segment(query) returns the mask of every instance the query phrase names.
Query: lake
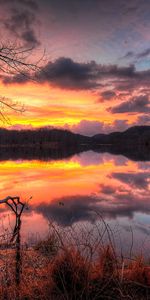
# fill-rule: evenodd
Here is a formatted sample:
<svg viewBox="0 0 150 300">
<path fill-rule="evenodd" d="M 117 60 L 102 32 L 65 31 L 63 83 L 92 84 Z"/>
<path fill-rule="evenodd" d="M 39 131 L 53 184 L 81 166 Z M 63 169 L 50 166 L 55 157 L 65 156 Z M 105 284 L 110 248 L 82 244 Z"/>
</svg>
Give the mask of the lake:
<svg viewBox="0 0 150 300">
<path fill-rule="evenodd" d="M 24 160 L 20 159 L 13 161 L 14 160 L 1 161 L 0 166 L 0 197 L 1 199 L 7 196 L 20 196 L 22 201 L 27 201 L 32 195 L 32 199 L 28 203 L 29 209 L 24 212 L 22 219 L 22 240 L 29 242 L 45 237 L 49 229 L 49 221 L 53 221 L 67 230 L 70 226 L 83 225 L 88 228 L 99 222 L 101 217 L 108 223 L 112 231 L 118 248 L 122 248 L 128 251 L 133 242 L 133 253 L 140 253 L 141 250 L 147 255 L 150 244 L 150 220 L 149 216 L 150 210 L 150 161 L 133 161 L 121 155 L 114 155 L 107 153 L 97 153 L 93 151 L 87 151 L 65 159 L 49 160 L 45 161 L 35 160 Z M 0 229 L 2 233 L 13 226 L 13 214 L 7 209 L 5 205 L 1 205 L 1 216 Z"/>
</svg>

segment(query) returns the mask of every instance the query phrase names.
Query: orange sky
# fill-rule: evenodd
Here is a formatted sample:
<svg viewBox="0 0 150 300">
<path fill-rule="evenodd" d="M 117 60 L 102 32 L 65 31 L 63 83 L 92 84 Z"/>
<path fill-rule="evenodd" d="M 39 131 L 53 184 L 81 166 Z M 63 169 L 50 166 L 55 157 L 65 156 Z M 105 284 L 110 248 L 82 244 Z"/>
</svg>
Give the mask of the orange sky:
<svg viewBox="0 0 150 300">
<path fill-rule="evenodd" d="M 124 114 L 123 116 L 112 114 L 106 110 L 110 105 L 110 103 L 101 101 L 101 103 L 98 102 L 98 96 L 96 92 L 88 91 L 75 91 L 62 89 L 53 87 L 47 84 L 40 84 L 31 82 L 26 84 L 17 84 L 5 85 L 1 83 L 1 95 L 11 99 L 25 106 L 25 112 L 21 113 L 17 113 L 11 110 L 7 110 L 6 112 L 10 119 L 10 122 L 12 126 L 18 125 L 38 127 L 46 126 L 50 125 L 55 127 L 60 126 L 62 127 L 68 125 L 72 128 L 71 126 L 78 124 L 81 120 L 87 120 L 93 122 L 95 121 L 102 122 L 107 125 L 111 125 L 117 118 L 121 120 L 128 119 L 128 124 L 132 124 L 137 118 L 137 116 Z M 117 101 L 112 99 L 111 101 L 111 105 L 114 105 Z M 3 124 L 6 126 L 10 126 L 10 124 Z"/>
<path fill-rule="evenodd" d="M 106 133 L 117 130 L 123 131 L 132 125 L 149 125 L 150 102 L 149 97 L 150 93 L 149 88 L 150 84 L 149 79 L 150 66 L 149 29 L 150 22 L 148 13 L 150 4 L 147 0 L 141 0 L 139 5 L 135 5 L 135 0 L 128 1 L 122 0 L 111 1 L 95 0 L 83 1 L 61 0 L 61 6 L 59 0 L 52 0 L 12 1 L 1 1 L 0 7 L 1 21 L 1 43 L 7 45 L 13 43 L 13 47 L 20 45 L 27 49 L 32 49 L 27 58 L 32 63 L 38 62 L 42 65 L 39 72 L 35 72 L 31 75 L 28 67 L 26 79 L 20 76 L 25 73 L 24 66 L 21 73 L 10 73 L 15 71 L 12 67 L 1 75 L 0 91 L 2 96 L 10 98 L 14 101 L 18 101 L 25 105 L 26 109 L 24 114 L 20 115 L 10 111 L 6 112 L 10 119 L 11 125 L 19 129 L 23 126 L 32 127 L 47 126 L 64 127 L 83 134 L 92 135 L 101 132 Z M 0 59 L 0 68 L 4 64 Z M 1 123 L 1 127 L 10 125 Z M 33 80 L 29 82 L 29 78 Z"/>
</svg>

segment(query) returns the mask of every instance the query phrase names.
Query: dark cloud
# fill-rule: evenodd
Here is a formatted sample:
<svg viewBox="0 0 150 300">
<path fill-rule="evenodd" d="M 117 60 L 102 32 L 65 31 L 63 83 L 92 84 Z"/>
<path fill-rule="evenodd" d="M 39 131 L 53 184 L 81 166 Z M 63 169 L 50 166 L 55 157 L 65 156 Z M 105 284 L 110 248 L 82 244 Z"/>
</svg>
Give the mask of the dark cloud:
<svg viewBox="0 0 150 300">
<path fill-rule="evenodd" d="M 150 55 L 150 48 L 147 49 L 142 52 L 137 54 L 136 57 L 138 59 L 144 58 Z"/>
<path fill-rule="evenodd" d="M 33 79 L 31 78 L 30 74 L 25 71 L 25 72 L 17 74 L 16 75 L 11 77 L 7 76 L 6 75 L 3 79 L 3 83 L 6 84 L 15 83 L 20 84 L 24 84 Z"/>
<path fill-rule="evenodd" d="M 95 88 L 100 85 L 97 82 L 98 72 L 96 69 L 96 64 L 95 62 L 85 63 L 78 63 L 69 58 L 59 58 L 54 62 L 50 62 L 45 66 L 37 73 L 31 78 L 34 79 L 41 83 L 47 82 L 55 86 L 62 87 L 60 88 L 77 89 L 90 89 Z M 4 83 L 20 83 L 20 77 L 18 73 L 17 75 L 12 78 L 6 78 L 4 79 Z M 30 76 L 26 77 L 24 77 L 24 82 L 28 81 Z"/>
<path fill-rule="evenodd" d="M 36 36 L 35 30 L 34 28 L 36 25 L 36 14 L 35 12 L 38 8 L 37 4 L 33 1 L 25 0 L 21 1 L 13 1 L 16 6 L 10 6 L 9 10 L 10 12 L 8 17 L 4 20 L 4 24 L 7 30 L 17 37 L 24 41 L 26 45 L 34 46 L 35 47 L 39 45 L 40 43 Z"/>
<path fill-rule="evenodd" d="M 134 57 L 134 52 L 133 51 L 129 51 L 121 58 L 124 59 L 129 59 Z"/>
<path fill-rule="evenodd" d="M 30 74 L 25 78 L 24 76 L 24 83 L 32 79 L 36 81 L 40 83 L 48 83 L 54 86 L 66 89 L 79 90 L 91 90 L 89 89 L 99 90 L 107 86 L 107 90 L 102 92 L 104 97 L 108 99 L 114 96 L 121 100 L 126 99 L 126 94 L 130 92 L 131 95 L 134 91 L 143 90 L 147 90 L 147 96 L 144 94 L 138 97 L 131 98 L 129 104 L 129 101 L 123 103 L 116 107 L 112 108 L 112 112 L 135 112 L 133 111 L 141 112 L 145 112 L 147 108 L 148 104 L 148 95 L 150 91 L 150 69 L 143 71 L 137 71 L 134 65 L 130 65 L 126 67 L 121 67 L 117 65 L 105 65 L 99 64 L 94 61 L 83 63 L 77 62 L 70 58 L 62 57 L 53 61 L 49 61 L 45 66 L 41 67 L 40 71 L 33 73 L 31 78 Z M 30 16 L 26 17 L 23 13 L 23 15 L 16 18 L 14 24 L 12 21 L 10 29 L 14 31 L 16 22 L 19 24 L 25 23 L 25 28 L 29 27 L 28 23 L 30 24 Z M 34 44 L 38 43 L 34 35 L 34 31 L 29 29 L 30 30 L 20 31 L 27 43 L 33 41 Z M 18 74 L 11 77 L 4 77 L 3 80 L 4 83 L 18 83 L 23 82 L 21 76 L 21 82 Z M 119 91 L 123 91 L 122 96 L 119 96 Z"/>
<path fill-rule="evenodd" d="M 119 180 L 120 181 L 129 185 L 132 187 L 134 187 L 140 189 L 148 189 L 149 183 L 150 173 L 145 173 L 141 172 L 136 174 L 134 173 L 112 173 L 112 177 Z"/>
<path fill-rule="evenodd" d="M 130 113 L 137 112 L 141 113 L 145 112 L 146 113 L 150 112 L 150 107 L 149 96 L 147 95 L 143 95 L 135 97 L 134 97 L 129 100 L 122 103 L 112 108 L 109 108 L 108 111 L 111 111 L 113 113 L 126 113 L 126 112 Z"/>
<path fill-rule="evenodd" d="M 132 63 L 131 65 L 122 67 L 115 65 L 98 65 L 98 74 L 101 79 L 101 77 L 104 78 L 114 77 L 119 78 L 130 78 L 137 77 L 138 75 L 136 71 L 135 67 Z"/>
<path fill-rule="evenodd" d="M 85 63 L 80 63 L 74 62 L 72 59 L 63 57 L 58 59 L 54 62 L 49 62 L 36 76 L 39 81 L 43 83 L 44 82 L 48 82 L 54 85 L 58 86 L 62 88 L 79 89 L 87 89 L 96 88 L 98 85 L 97 81 L 98 77 L 98 73 L 97 66 L 95 62 Z"/>
<path fill-rule="evenodd" d="M 106 185 L 100 185 L 101 191 L 101 193 L 103 193 L 107 195 L 110 195 L 115 194 L 116 190 L 114 187 Z"/>
<path fill-rule="evenodd" d="M 34 31 L 33 29 L 29 29 L 22 33 L 21 38 L 30 45 L 34 45 L 34 47 L 40 45 L 40 43 L 36 36 Z"/>
<path fill-rule="evenodd" d="M 38 6 L 37 1 L 31 0 L 20 0 L 22 1 L 18 0 L 0 0 L 0 4 L 6 4 L 4 5 L 11 4 L 11 5 L 14 4 L 12 5 L 17 4 L 21 5 L 31 8 L 29 9 L 38 10 L 39 7 Z"/>
<path fill-rule="evenodd" d="M 57 59 L 53 62 L 49 62 L 42 68 L 41 68 L 39 72 L 35 73 L 32 79 L 36 80 L 42 83 L 47 82 L 51 84 L 62 88 L 75 89 L 92 89 L 99 88 L 105 86 L 100 82 L 105 79 L 121 77 L 123 78 L 136 76 L 135 67 L 132 65 L 128 67 L 119 67 L 116 65 L 104 65 L 98 64 L 94 61 L 87 63 L 80 63 L 76 62 L 69 58 L 62 57 Z M 29 15 L 26 20 L 26 14 L 24 18 L 17 17 L 18 26 L 22 18 L 27 25 L 29 21 Z M 18 75 L 10 79 L 10 83 L 18 83 Z M 11 27 L 13 31 L 15 26 L 12 22 Z M 7 78 L 7 83 L 9 82 L 9 78 Z"/>
<path fill-rule="evenodd" d="M 10 77 L 12 78 L 6 76 L 5 78 L 4 76 L 3 83 L 5 84 L 12 83 L 14 82 L 19 84 L 23 84 L 30 80 L 30 76 L 25 70 L 24 73 L 17 74 L 13 77 Z"/>
<path fill-rule="evenodd" d="M 107 100 L 109 100 L 115 97 L 116 95 L 116 93 L 115 92 L 110 90 L 107 90 L 101 93 L 101 95 L 102 99 Z"/>
<path fill-rule="evenodd" d="M 150 55 L 150 48 L 148 48 L 138 53 L 136 53 L 132 51 L 128 51 L 122 58 L 123 59 L 130 59 L 134 58 L 138 60 L 138 59 L 142 59 L 145 58 Z"/>
<path fill-rule="evenodd" d="M 35 17 L 33 13 L 31 11 L 30 13 L 26 10 L 20 11 L 17 9 L 12 9 L 11 12 L 12 13 L 10 18 L 6 20 L 5 25 L 9 30 L 13 31 L 17 31 L 19 29 L 23 30 L 27 28 L 29 28 L 30 24 L 31 26 L 35 20 Z"/>
<path fill-rule="evenodd" d="M 113 85 L 114 83 L 116 89 L 118 90 L 116 91 L 123 92 L 129 93 L 128 92 L 132 93 L 135 90 L 136 86 L 138 90 L 139 85 L 142 84 L 142 82 L 139 84 L 139 80 L 137 80 L 133 78 L 134 79 L 130 78 L 132 79 L 120 80 L 120 79 L 117 81 L 113 82 Z"/>
</svg>

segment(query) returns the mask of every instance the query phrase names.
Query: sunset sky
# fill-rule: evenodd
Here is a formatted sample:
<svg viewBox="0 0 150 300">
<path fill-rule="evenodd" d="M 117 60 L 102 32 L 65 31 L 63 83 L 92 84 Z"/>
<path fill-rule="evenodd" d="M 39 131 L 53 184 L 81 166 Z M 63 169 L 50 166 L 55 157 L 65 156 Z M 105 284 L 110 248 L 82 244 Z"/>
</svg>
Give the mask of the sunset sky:
<svg viewBox="0 0 150 300">
<path fill-rule="evenodd" d="M 101 132 L 110 132 L 116 130 L 123 130 L 133 125 L 150 125 L 150 103 L 149 99 L 150 87 L 150 1 L 146 0 L 44 0 L 0 0 L 0 18 L 1 24 L 0 29 L 1 43 L 11 42 L 23 45 L 28 48 L 33 47 L 32 53 L 29 58 L 31 62 L 35 62 L 42 58 L 40 65 L 41 69 L 24 76 L 20 74 L 0 74 L 1 81 L 0 85 L 2 97 L 6 97 L 25 105 L 25 112 L 21 114 L 10 110 L 5 112 L 10 119 L 11 124 L 1 123 L 1 126 L 13 128 L 30 128 L 48 126 L 63 127 L 82 134 L 91 135 Z"/>
</svg>

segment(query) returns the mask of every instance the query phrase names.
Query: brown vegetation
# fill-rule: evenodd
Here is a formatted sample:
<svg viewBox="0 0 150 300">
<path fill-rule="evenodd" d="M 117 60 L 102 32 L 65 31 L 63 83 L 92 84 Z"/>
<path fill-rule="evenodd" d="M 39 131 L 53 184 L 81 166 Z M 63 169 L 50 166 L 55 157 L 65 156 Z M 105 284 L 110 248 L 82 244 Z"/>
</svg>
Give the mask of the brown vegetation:
<svg viewBox="0 0 150 300">
<path fill-rule="evenodd" d="M 16 260 L 15 249 L 5 249 L 0 252 L 1 269 L 0 284 L 0 299 L 13 299 L 28 300 L 32 299 L 47 300 L 52 299 L 69 300 L 88 299 L 86 300 L 111 299 L 126 299 L 141 300 L 150 299 L 150 268 L 145 265 L 143 257 L 125 259 L 117 254 L 111 240 L 108 245 L 104 245 L 104 243 L 100 238 L 94 242 L 94 237 L 91 232 L 86 231 L 78 233 L 73 229 L 64 232 L 53 225 L 48 237 L 44 241 L 40 241 L 33 247 L 21 247 L 20 252 L 21 257 L 20 274 L 20 281 L 16 282 L 15 272 Z"/>
</svg>

